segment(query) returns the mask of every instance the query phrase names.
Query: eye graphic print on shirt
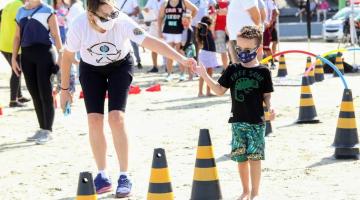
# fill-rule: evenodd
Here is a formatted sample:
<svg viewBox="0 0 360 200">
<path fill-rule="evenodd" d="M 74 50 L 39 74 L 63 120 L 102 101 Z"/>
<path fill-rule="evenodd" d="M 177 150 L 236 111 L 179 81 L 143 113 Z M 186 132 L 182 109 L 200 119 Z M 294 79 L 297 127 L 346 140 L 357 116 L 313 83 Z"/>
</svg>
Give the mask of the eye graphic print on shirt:
<svg viewBox="0 0 360 200">
<path fill-rule="evenodd" d="M 248 78 L 240 78 L 236 81 L 235 88 L 235 99 L 240 102 L 244 102 L 245 98 L 245 95 L 250 93 L 253 89 L 255 89 L 259 88 L 259 83 L 257 80 Z"/>
<path fill-rule="evenodd" d="M 103 42 L 94 45 L 87 49 L 91 56 L 96 56 L 96 62 L 100 64 L 108 64 L 113 62 L 118 61 L 121 54 L 121 50 L 118 50 L 114 44 L 107 42 Z"/>
</svg>

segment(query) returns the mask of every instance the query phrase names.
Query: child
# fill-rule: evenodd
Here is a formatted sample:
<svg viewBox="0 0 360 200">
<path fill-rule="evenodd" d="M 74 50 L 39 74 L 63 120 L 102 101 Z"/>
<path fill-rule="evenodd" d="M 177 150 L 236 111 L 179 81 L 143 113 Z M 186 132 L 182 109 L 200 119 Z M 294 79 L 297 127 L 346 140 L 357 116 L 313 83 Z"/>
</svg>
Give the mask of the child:
<svg viewBox="0 0 360 200">
<path fill-rule="evenodd" d="M 204 16 L 201 20 L 202 21 L 198 24 L 197 31 L 197 37 L 198 43 L 201 48 L 201 50 L 199 54 L 199 62 L 203 65 L 204 65 L 209 76 L 212 77 L 213 72 L 213 68 L 219 66 L 218 62 L 217 61 L 215 43 L 212 31 L 213 29 L 212 19 L 208 16 Z M 199 82 L 199 89 L 198 96 L 201 97 L 203 96 L 203 92 L 202 92 L 204 80 L 201 76 Z M 209 96 L 215 96 L 210 92 L 210 88 L 208 85 L 207 87 L 207 91 L 206 95 Z"/>
<path fill-rule="evenodd" d="M 187 13 L 183 15 L 182 20 L 182 24 L 184 28 L 184 30 L 182 34 L 181 53 L 187 57 L 188 58 L 195 58 L 196 56 L 196 52 L 194 43 L 195 41 L 194 35 L 195 36 L 194 32 L 191 26 L 191 23 L 192 17 L 190 13 Z M 184 73 L 185 71 L 184 66 L 181 66 L 180 82 L 185 80 L 185 76 Z M 189 80 L 192 80 L 193 76 L 191 70 L 188 70 L 189 76 Z"/>
<path fill-rule="evenodd" d="M 259 64 L 256 58 L 257 53 L 262 40 L 262 34 L 258 28 L 254 26 L 245 26 L 237 36 L 236 47 L 236 54 L 241 62 L 229 65 L 217 83 L 208 75 L 204 66 L 197 67 L 198 72 L 212 90 L 218 95 L 223 95 L 230 87 L 232 102 L 231 116 L 229 120 L 232 127 L 232 142 L 231 159 L 237 162 L 243 190 L 243 193 L 238 200 L 253 200 L 258 196 L 261 174 L 261 160 L 264 160 L 264 153 L 265 143 L 264 139 L 265 129 L 263 102 L 265 102 L 267 108 L 270 112 L 270 117 L 273 121 L 275 114 L 271 107 L 270 98 L 273 91 L 273 86 L 269 69 Z M 251 191 L 249 184 L 249 175 L 251 178 Z"/>
</svg>

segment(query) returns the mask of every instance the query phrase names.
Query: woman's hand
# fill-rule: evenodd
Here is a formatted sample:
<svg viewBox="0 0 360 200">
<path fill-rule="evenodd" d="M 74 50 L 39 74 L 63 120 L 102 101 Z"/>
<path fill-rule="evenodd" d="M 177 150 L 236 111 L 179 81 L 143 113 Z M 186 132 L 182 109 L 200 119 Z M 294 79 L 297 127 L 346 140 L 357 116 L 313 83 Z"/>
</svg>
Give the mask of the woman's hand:
<svg viewBox="0 0 360 200">
<path fill-rule="evenodd" d="M 72 101 L 72 96 L 69 91 L 70 90 L 61 90 L 60 99 L 61 103 L 61 107 L 64 113 L 66 108 L 66 103 L 68 102 L 72 103 L 73 99 Z"/>
<path fill-rule="evenodd" d="M 17 58 L 12 58 L 11 63 L 12 61 L 12 69 L 17 76 L 19 77 L 21 73 L 21 69 L 16 59 Z"/>
</svg>

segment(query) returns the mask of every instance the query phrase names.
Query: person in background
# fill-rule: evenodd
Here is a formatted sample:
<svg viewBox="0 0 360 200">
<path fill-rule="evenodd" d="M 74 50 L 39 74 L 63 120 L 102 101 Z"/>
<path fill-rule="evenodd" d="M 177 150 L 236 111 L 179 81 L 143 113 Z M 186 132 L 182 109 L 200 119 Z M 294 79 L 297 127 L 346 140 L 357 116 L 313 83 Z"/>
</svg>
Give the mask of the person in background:
<svg viewBox="0 0 360 200">
<path fill-rule="evenodd" d="M 216 0 L 189 0 L 197 7 L 198 11 L 196 15 L 197 16 L 193 16 L 192 23 L 193 30 L 197 30 L 197 24 L 201 22 L 201 19 L 205 16 L 209 16 L 209 8 L 211 8 L 215 7 L 216 3 L 217 3 Z M 196 51 L 196 55 L 199 55 L 199 48 L 197 43 L 195 43 Z"/>
<path fill-rule="evenodd" d="M 327 0 L 319 0 L 319 2 L 317 6 L 317 22 L 320 22 L 321 20 L 321 15 L 320 17 L 321 13 L 323 15 L 323 19 L 322 21 L 328 20 L 327 19 L 327 12 L 330 7 L 330 6 Z"/>
<path fill-rule="evenodd" d="M 138 16 L 140 12 L 140 9 L 137 0 L 116 0 L 116 6 L 123 12 L 133 19 L 133 20 L 138 21 Z M 141 63 L 141 59 L 138 45 L 134 42 L 131 41 L 131 43 L 136 60 L 137 64 L 138 65 L 136 65 L 138 69 L 142 69 L 143 67 Z"/>
<path fill-rule="evenodd" d="M 170 46 L 174 48 L 178 51 L 180 51 L 181 42 L 182 38 L 183 27 L 182 22 L 182 16 L 186 11 L 191 12 L 192 17 L 196 16 L 198 9 L 188 0 L 166 0 L 163 4 L 159 12 L 158 23 L 158 27 L 164 27 L 159 29 L 160 38 L 163 38 Z M 166 81 L 173 81 L 173 60 L 169 59 L 166 59 L 167 61 L 166 65 L 167 73 Z"/>
<path fill-rule="evenodd" d="M 189 58 L 196 58 L 196 54 L 195 43 L 196 43 L 195 38 L 195 33 L 193 29 L 192 28 L 191 23 L 192 17 L 190 13 L 186 13 L 185 15 L 184 13 L 182 20 L 182 24 L 184 28 L 184 30 L 182 34 L 182 40 L 180 53 L 186 57 Z M 184 82 L 185 78 L 185 74 L 184 76 L 185 71 L 185 67 L 181 65 L 180 68 L 181 74 L 179 80 Z M 193 74 L 190 69 L 188 72 L 189 76 L 188 80 L 192 80 L 193 78 Z"/>
<path fill-rule="evenodd" d="M 277 17 L 277 14 L 275 6 L 273 0 L 265 0 L 265 5 L 267 16 L 266 15 L 265 25 L 265 29 L 263 35 L 263 47 L 264 53 L 266 57 L 272 55 L 272 51 L 270 47 L 271 39 L 271 35 L 273 28 L 274 23 Z M 274 69 L 275 69 L 275 65 L 273 59 L 271 59 L 271 68 Z"/>
<path fill-rule="evenodd" d="M 145 6 L 144 11 L 148 16 L 149 14 L 150 22 L 149 34 L 155 37 L 159 38 L 159 29 L 157 20 L 158 20 L 159 11 L 164 0 L 148 0 Z M 147 72 L 151 73 L 155 73 L 159 72 L 158 64 L 157 59 L 157 55 L 159 55 L 155 52 L 152 52 L 151 57 L 152 55 L 153 68 Z"/>
<path fill-rule="evenodd" d="M 278 42 L 279 42 L 278 39 L 278 33 L 276 25 L 278 16 L 280 13 L 275 1 L 276 0 L 273 0 L 275 8 L 275 14 L 272 26 L 271 37 L 271 46 L 272 54 L 276 54 L 277 50 Z M 274 59 L 275 62 L 278 62 L 278 60 Z"/>
<path fill-rule="evenodd" d="M 4 56 L 10 66 L 11 66 L 11 62 L 13 47 L 13 40 L 15 36 L 16 24 L 15 19 L 18 9 L 22 6 L 24 2 L 20 0 L 11 0 L 0 12 L 0 24 L 1 22 L 0 29 L 0 50 Z M 29 102 L 30 99 L 23 97 L 21 89 L 21 76 L 17 76 L 15 72 L 12 70 L 10 81 L 10 100 L 9 107 L 25 107 L 24 103 Z M 17 51 L 16 58 L 20 65 L 20 55 Z"/>
<path fill-rule="evenodd" d="M 66 23 L 66 27 L 69 27 L 76 18 L 80 15 L 85 12 L 85 10 L 83 4 L 80 0 L 64 0 L 64 1 L 68 7 L 68 12 L 65 18 Z"/>
<path fill-rule="evenodd" d="M 204 16 L 201 20 L 197 27 L 196 36 L 199 45 L 201 49 L 198 58 L 200 63 L 204 66 L 205 66 L 207 73 L 211 78 L 213 73 L 213 68 L 217 67 L 219 65 L 217 61 L 215 43 L 213 35 L 214 25 L 212 19 L 208 16 Z M 198 97 L 202 97 L 204 96 L 203 91 L 204 79 L 200 76 L 199 83 Z M 207 86 L 206 95 L 207 96 L 209 97 L 214 96 L 211 92 L 211 90 L 209 86 Z"/>
<path fill-rule="evenodd" d="M 226 18 L 227 8 L 229 4 L 229 0 L 218 0 L 217 2 L 218 8 L 216 11 L 215 20 L 214 18 L 215 24 L 215 38 L 216 52 L 221 54 L 222 65 L 225 70 L 228 65 L 229 61 L 227 53 L 227 43 L 228 37 L 226 33 Z"/>
<path fill-rule="evenodd" d="M 63 50 L 56 16 L 53 9 L 48 5 L 40 0 L 31 0 L 24 6 L 19 9 L 16 18 L 16 24 L 17 22 L 13 45 L 12 62 L 12 67 L 15 73 L 19 76 L 22 71 L 24 74 L 26 84 L 32 98 L 40 128 L 32 137 L 27 138 L 28 141 L 36 141 L 36 144 L 44 144 L 52 139 L 52 128 L 54 120 L 54 109 L 52 91 L 52 85 L 50 81 L 51 74 L 57 73 L 58 69 L 55 61 L 56 53 L 52 47 L 52 43 L 50 35 L 54 38 L 55 43 L 58 53 L 58 59 L 57 64 L 59 67 Z M 21 69 L 17 59 L 17 55 L 21 46 Z"/>
<path fill-rule="evenodd" d="M 226 28 L 229 35 L 230 41 L 228 45 L 232 63 L 239 62 L 235 52 L 235 45 L 238 32 L 245 26 L 252 25 L 261 26 L 261 16 L 260 12 L 258 8 L 258 0 L 248 0 L 244 1 L 232 0 L 229 5 L 228 10 L 226 21 Z"/>
</svg>

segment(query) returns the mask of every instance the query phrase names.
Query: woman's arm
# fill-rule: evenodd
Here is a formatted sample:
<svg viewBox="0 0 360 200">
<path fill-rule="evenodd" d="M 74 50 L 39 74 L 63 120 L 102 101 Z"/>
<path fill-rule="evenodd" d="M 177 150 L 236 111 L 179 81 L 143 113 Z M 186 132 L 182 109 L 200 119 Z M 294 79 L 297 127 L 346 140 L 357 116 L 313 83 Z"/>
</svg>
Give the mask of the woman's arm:
<svg viewBox="0 0 360 200">
<path fill-rule="evenodd" d="M 49 18 L 49 26 L 50 32 L 55 41 L 55 45 L 59 53 L 58 65 L 59 64 L 60 64 L 62 53 L 63 50 L 62 43 L 60 35 L 59 27 L 57 21 L 57 16 L 55 14 L 51 14 L 53 15 Z"/>
<path fill-rule="evenodd" d="M 71 95 L 69 91 L 70 79 L 70 75 L 71 65 L 73 61 L 75 58 L 75 53 L 70 52 L 66 50 L 64 52 L 63 58 L 62 56 L 60 71 L 61 69 L 61 107 L 64 111 L 67 102 L 72 101 L 72 99 Z"/>
<path fill-rule="evenodd" d="M 19 76 L 21 72 L 21 67 L 20 69 L 18 62 L 17 64 L 17 59 L 16 59 L 19 52 L 20 46 L 20 42 L 21 38 L 20 33 L 20 28 L 18 24 L 16 24 L 15 34 L 13 43 L 12 60 L 12 68 L 17 76 Z"/>
<path fill-rule="evenodd" d="M 196 15 L 198 11 L 198 8 L 192 3 L 188 0 L 186 0 L 184 1 L 186 9 L 188 9 L 192 12 L 191 13 L 193 19 Z"/>
<path fill-rule="evenodd" d="M 187 59 L 187 58 L 183 56 L 174 49 L 164 42 L 152 36 L 147 36 L 144 40 L 141 45 L 142 46 L 154 52 L 156 52 L 160 54 L 173 60 L 175 60 L 184 65 L 184 66 L 191 67 L 192 71 L 194 69 L 196 65 L 196 61 L 193 59 Z"/>
</svg>

